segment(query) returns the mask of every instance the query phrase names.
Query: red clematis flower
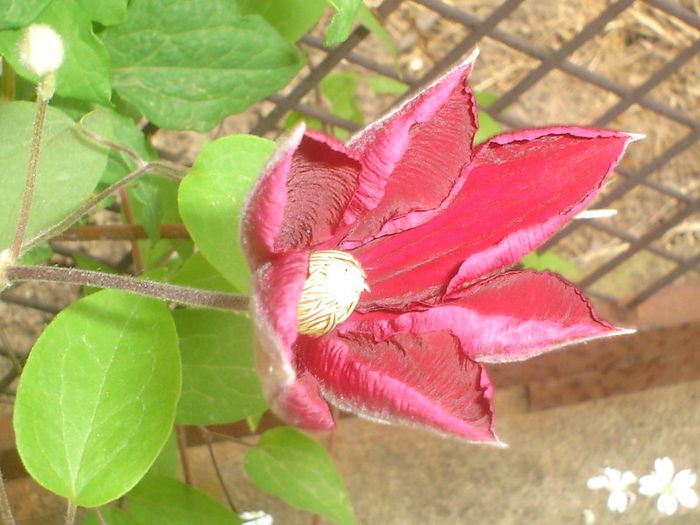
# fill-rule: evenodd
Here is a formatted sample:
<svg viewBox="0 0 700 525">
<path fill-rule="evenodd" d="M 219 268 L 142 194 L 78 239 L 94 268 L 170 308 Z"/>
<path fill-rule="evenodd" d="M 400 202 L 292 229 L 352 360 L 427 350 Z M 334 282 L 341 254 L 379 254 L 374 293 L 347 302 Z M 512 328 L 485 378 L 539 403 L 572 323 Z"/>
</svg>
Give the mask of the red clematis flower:
<svg viewBox="0 0 700 525">
<path fill-rule="evenodd" d="M 422 426 L 475 441 L 497 442 L 493 429 L 493 388 L 481 363 L 522 360 L 567 344 L 626 332 L 599 319 L 580 290 L 553 273 L 507 270 L 589 204 L 635 135 L 621 132 L 570 127 L 525 130 L 502 134 L 475 148 L 472 143 L 478 125 L 475 101 L 467 79 L 473 64 L 472 57 L 392 113 L 364 129 L 345 145 L 324 134 L 296 128 L 277 150 L 248 199 L 242 222 L 242 240 L 253 274 L 252 312 L 257 336 L 258 368 L 272 409 L 289 422 L 307 429 L 329 430 L 335 427 L 327 402 L 372 419 Z"/>
</svg>

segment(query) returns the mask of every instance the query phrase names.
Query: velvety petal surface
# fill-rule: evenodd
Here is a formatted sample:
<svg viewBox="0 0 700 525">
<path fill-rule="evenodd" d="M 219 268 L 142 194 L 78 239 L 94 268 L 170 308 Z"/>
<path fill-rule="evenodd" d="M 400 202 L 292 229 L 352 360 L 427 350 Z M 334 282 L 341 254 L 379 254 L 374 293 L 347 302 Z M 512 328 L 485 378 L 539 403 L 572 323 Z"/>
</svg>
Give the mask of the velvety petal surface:
<svg viewBox="0 0 700 525">
<path fill-rule="evenodd" d="M 556 274 L 527 271 L 512 271 L 488 278 L 450 296 L 444 302 L 425 310 L 399 314 L 379 311 L 354 314 L 337 329 L 340 334 L 360 332 L 370 334 L 378 341 L 403 333 L 422 333 L 447 329 L 459 339 L 462 349 L 469 357 L 482 362 L 507 362 L 527 359 L 562 346 L 597 338 L 630 332 L 613 326 L 598 318 L 586 297 L 574 286 Z"/>
<path fill-rule="evenodd" d="M 477 118 L 475 100 L 467 80 L 475 59 L 474 55 L 395 111 L 370 126 L 351 139 L 348 146 L 360 159 L 363 167 L 358 191 L 349 208 L 344 221 L 348 224 L 355 222 L 343 241 L 346 246 L 355 245 L 377 235 L 390 233 L 427 221 L 448 198 L 458 180 L 463 166 L 470 161 L 472 153 L 472 141 L 477 128 Z"/>
<path fill-rule="evenodd" d="M 305 249 L 322 242 L 334 234 L 348 205 L 356 190 L 359 178 L 360 164 L 348 154 L 344 146 L 333 138 L 314 132 L 304 132 L 303 127 L 297 127 L 278 148 L 251 194 L 242 221 L 242 233 L 243 243 L 253 267 L 269 260 L 272 255 L 295 249 Z"/>
<path fill-rule="evenodd" d="M 308 273 L 308 252 L 290 252 L 273 258 L 272 262 L 261 266 L 254 275 L 254 287 L 251 299 L 251 314 L 256 334 L 256 365 L 266 398 L 274 412 L 287 421 L 303 428 L 325 430 L 334 428 L 334 423 L 328 406 L 321 396 L 316 380 L 307 374 L 297 374 L 294 367 L 294 345 L 297 338 L 297 308 L 302 288 Z"/>
<path fill-rule="evenodd" d="M 538 130 L 527 130 L 495 137 L 477 148 L 474 158 L 466 173 L 466 181 L 457 196 L 443 212 L 422 225 L 390 236 L 378 238 L 350 251 L 362 264 L 366 271 L 371 292 L 363 295 L 360 310 L 383 308 L 398 309 L 421 302 L 435 302 L 445 292 L 451 292 L 490 272 L 513 264 L 537 246 L 589 204 L 633 138 L 627 133 L 577 128 L 549 128 Z"/>
<path fill-rule="evenodd" d="M 325 398 L 340 408 L 374 420 L 427 427 L 442 433 L 453 434 L 471 441 L 497 442 L 493 432 L 492 387 L 484 369 L 460 350 L 459 340 L 444 330 L 424 334 L 408 333 L 396 334 L 380 342 L 375 342 L 370 334 L 348 333 L 342 336 L 327 335 L 320 338 L 300 337 L 297 355 L 299 366 L 312 374 L 319 380 Z"/>
</svg>

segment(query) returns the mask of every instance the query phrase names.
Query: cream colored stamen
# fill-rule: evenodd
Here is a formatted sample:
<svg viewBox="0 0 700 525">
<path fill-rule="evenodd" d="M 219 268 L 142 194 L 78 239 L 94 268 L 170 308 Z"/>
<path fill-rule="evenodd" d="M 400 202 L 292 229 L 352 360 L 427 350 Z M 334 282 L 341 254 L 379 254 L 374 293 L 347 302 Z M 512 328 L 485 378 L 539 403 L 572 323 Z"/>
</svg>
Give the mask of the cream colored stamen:
<svg viewBox="0 0 700 525">
<path fill-rule="evenodd" d="M 366 283 L 366 275 L 360 263 L 351 255 L 343 251 L 331 250 L 326 250 L 311 253 L 309 263 L 309 274 L 302 290 L 301 298 L 298 307 L 298 331 L 303 334 L 320 335 L 327 333 L 350 316 L 357 305 L 362 292 L 369 289 Z"/>
</svg>

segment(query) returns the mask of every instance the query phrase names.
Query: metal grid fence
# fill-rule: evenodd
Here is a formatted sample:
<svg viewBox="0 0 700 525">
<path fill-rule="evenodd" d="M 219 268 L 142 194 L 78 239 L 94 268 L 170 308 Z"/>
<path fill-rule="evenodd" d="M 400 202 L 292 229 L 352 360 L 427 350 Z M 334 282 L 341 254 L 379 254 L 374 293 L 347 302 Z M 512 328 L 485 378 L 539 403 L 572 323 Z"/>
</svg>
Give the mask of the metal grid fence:
<svg viewBox="0 0 700 525">
<path fill-rule="evenodd" d="M 585 124 L 596 127 L 604 127 L 634 106 L 653 112 L 681 126 L 684 131 L 681 137 L 638 169 L 619 168 L 617 172 L 623 179 L 598 199 L 595 207 L 605 207 L 628 195 L 636 188 L 645 187 L 673 200 L 673 213 L 641 235 L 636 235 L 605 220 L 575 221 L 547 242 L 543 250 L 555 247 L 585 225 L 624 243 L 624 248 L 578 280 L 578 284 L 592 295 L 612 301 L 612 297 L 595 291 L 594 285 L 640 251 L 646 251 L 672 264 L 671 269 L 651 282 L 638 287 L 621 302 L 621 306 L 634 307 L 682 276 L 700 271 L 700 246 L 689 255 L 680 255 L 658 243 L 662 236 L 700 210 L 700 199 L 651 176 L 690 148 L 700 145 L 700 122 L 689 112 L 680 110 L 652 96 L 655 89 L 693 59 L 700 56 L 700 38 L 695 38 L 643 81 L 632 87 L 623 85 L 576 63 L 571 56 L 634 4 L 641 3 L 696 30 L 700 30 L 700 17 L 674 0 L 624 0 L 610 1 L 572 37 L 553 50 L 540 47 L 502 27 L 502 22 L 521 6 L 525 0 L 508 0 L 494 4 L 490 14 L 481 18 L 444 0 L 385 0 L 375 11 L 380 20 L 387 20 L 401 5 L 416 4 L 439 15 L 442 19 L 457 23 L 466 29 L 465 36 L 438 58 L 422 76 L 418 77 L 406 72 L 399 74 L 395 68 L 379 62 L 367 54 L 358 51 L 359 45 L 370 32 L 360 25 L 346 42 L 327 50 L 318 38 L 307 36 L 301 42 L 310 49 L 323 53 L 322 57 L 287 94 L 270 97 L 275 106 L 258 119 L 251 132 L 261 135 L 280 129 L 285 115 L 294 110 L 332 126 L 354 132 L 359 127 L 356 123 L 340 118 L 317 104 L 309 102 L 307 95 L 315 89 L 323 78 L 335 70 L 342 62 L 401 81 L 410 88 L 405 98 L 433 80 L 486 38 L 492 39 L 537 61 L 537 65 L 528 72 L 510 89 L 500 94 L 498 100 L 484 110 L 508 128 L 529 127 L 527 123 L 504 112 L 550 72 L 559 71 L 586 83 L 615 95 L 616 101 L 601 115 Z M 700 179 L 700 167 L 694 165 L 693 177 Z"/>
</svg>

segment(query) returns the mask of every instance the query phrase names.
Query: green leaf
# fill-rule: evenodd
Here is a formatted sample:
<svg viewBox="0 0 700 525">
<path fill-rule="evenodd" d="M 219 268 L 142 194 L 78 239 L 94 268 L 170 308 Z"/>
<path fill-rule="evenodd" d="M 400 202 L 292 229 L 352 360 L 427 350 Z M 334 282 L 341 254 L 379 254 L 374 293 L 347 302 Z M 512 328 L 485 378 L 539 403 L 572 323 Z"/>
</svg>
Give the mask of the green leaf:
<svg viewBox="0 0 700 525">
<path fill-rule="evenodd" d="M 478 105 L 488 107 L 495 103 L 499 97 L 497 94 L 485 91 L 479 91 L 474 93 L 476 100 Z"/>
<path fill-rule="evenodd" d="M 111 89 L 109 69 L 109 54 L 100 40 L 93 34 L 91 19 L 76 0 L 53 0 L 43 12 L 37 17 L 36 22 L 49 24 L 62 37 L 65 49 L 63 62 L 56 75 L 57 83 L 57 94 L 67 97 L 107 104 L 111 96 Z M 38 78 L 20 65 L 17 59 L 17 42 L 21 35 L 21 30 L 0 31 L 0 52 L 20 75 L 37 83 Z"/>
<path fill-rule="evenodd" d="M 34 20 L 48 4 L 52 0 L 0 0 L 0 29 L 5 29 L 25 26 Z"/>
<path fill-rule="evenodd" d="M 266 19 L 280 34 L 287 41 L 294 43 L 307 33 L 318 21 L 327 5 L 326 0 L 237 0 L 242 15 L 257 14 Z"/>
<path fill-rule="evenodd" d="M 196 524 L 217 525 L 235 525 L 240 523 L 239 517 L 215 500 L 201 491 L 174 479 L 165 477 L 147 476 L 127 496 L 129 513 L 139 525 L 192 525 Z"/>
<path fill-rule="evenodd" d="M 296 111 L 290 111 L 285 120 L 284 125 L 285 129 L 290 130 L 296 126 L 299 122 L 304 121 L 307 129 L 323 130 L 323 125 L 320 120 L 305 116 L 300 113 Z"/>
<path fill-rule="evenodd" d="M 250 276 L 245 257 L 239 242 L 239 224 L 243 204 L 246 197 L 275 147 L 272 141 L 249 135 L 235 135 L 221 138 L 209 144 L 197 158 L 192 169 L 181 183 L 178 197 L 180 213 L 191 236 L 208 261 L 242 293 L 248 293 Z"/>
<path fill-rule="evenodd" d="M 239 293 L 239 291 L 227 280 L 209 263 L 201 252 L 196 252 L 188 259 L 183 264 L 169 282 L 179 285 L 210 290 L 232 293 Z"/>
<path fill-rule="evenodd" d="M 333 17 L 330 25 L 328 29 L 325 44 L 327 46 L 332 46 L 340 43 L 346 40 L 350 34 L 355 19 L 359 12 L 362 5 L 362 0 L 326 0 L 337 12 Z"/>
<path fill-rule="evenodd" d="M 183 375 L 182 393 L 179 401 L 176 419 L 177 424 L 194 425 L 225 424 L 261 414 L 267 407 L 255 369 L 254 358 L 253 332 L 250 319 L 243 315 L 217 311 L 197 310 L 178 310 L 173 313 L 179 336 Z"/>
<path fill-rule="evenodd" d="M 474 146 L 482 143 L 494 136 L 500 133 L 502 129 L 500 124 L 484 111 L 478 111 L 479 127 L 474 138 Z"/>
<path fill-rule="evenodd" d="M 45 264 L 52 256 L 53 252 L 48 242 L 42 242 L 29 250 L 22 255 L 19 260 L 19 264 L 24 265 L 32 265 Z"/>
<path fill-rule="evenodd" d="M 391 54 L 396 70 L 399 71 L 398 62 L 398 52 L 395 44 L 391 36 L 378 19 L 377 19 L 369 8 L 362 3 L 357 15 L 357 19 L 361 24 L 372 32 L 375 33 L 389 53 Z"/>
<path fill-rule="evenodd" d="M 262 490 L 280 497 L 290 505 L 321 515 L 334 521 L 341 525 L 352 525 L 356 523 L 346 490 L 333 465 L 326 449 L 314 440 L 298 431 L 287 426 L 270 430 L 264 433 L 256 447 L 247 451 L 244 463 L 245 469 L 254 484 Z"/>
<path fill-rule="evenodd" d="M 520 263 L 523 267 L 539 271 L 549 270 L 560 274 L 572 280 L 577 280 L 581 275 L 580 269 L 573 263 L 551 251 L 546 251 L 541 254 L 533 251 L 522 259 Z"/>
<path fill-rule="evenodd" d="M 75 128 L 72 120 L 58 110 L 48 106 L 42 140 L 36 185 L 27 233 L 27 238 L 62 219 L 88 198 L 95 187 L 106 164 L 107 152 L 105 147 L 88 143 Z M 16 227 L 25 184 L 27 167 L 32 138 L 35 109 L 33 104 L 26 102 L 15 102 L 0 105 L 0 158 L 2 162 L 0 173 L 0 207 L 3 211 L 0 215 L 0 249 L 10 246 Z"/>
<path fill-rule="evenodd" d="M 159 454 L 147 473 L 150 476 L 162 476 L 174 478 L 176 477 L 179 463 L 179 454 L 177 442 L 177 437 L 174 430 L 173 430 Z"/>
<path fill-rule="evenodd" d="M 77 301 L 61 312 L 45 330 L 33 348 L 22 374 L 15 405 L 14 424 L 18 450 L 25 466 L 34 479 L 48 489 L 82 506 L 98 506 L 121 496 L 136 484 L 154 461 L 170 433 L 180 390 L 181 374 L 176 331 L 169 309 L 158 301 L 112 290 L 105 290 Z"/>
<path fill-rule="evenodd" d="M 112 507 L 103 507 L 100 509 L 107 525 L 138 525 L 126 512 L 118 508 Z M 92 510 L 88 512 L 87 517 L 82 525 L 102 525 L 96 511 Z"/>
<path fill-rule="evenodd" d="M 81 6 L 87 13 L 91 20 L 98 22 L 105 26 L 109 26 L 119 24 L 126 18 L 128 0 L 79 0 Z"/>
<path fill-rule="evenodd" d="M 207 131 L 227 115 L 243 111 L 253 103 L 284 87 L 303 66 L 303 57 L 296 48 L 282 38 L 273 27 L 260 16 L 239 16 L 229 0 L 134 0 L 130 5 L 126 21 L 120 25 L 106 30 L 102 36 L 113 58 L 113 83 L 120 96 L 137 107 L 155 124 L 164 128 L 182 128 Z"/>
<path fill-rule="evenodd" d="M 389 95 L 400 96 L 404 94 L 408 91 L 408 86 L 401 82 L 392 78 L 381 75 L 372 75 L 363 77 L 363 79 L 375 93 L 383 95 Z"/>
<path fill-rule="evenodd" d="M 328 101 L 332 113 L 350 121 L 360 124 L 364 122 L 364 117 L 357 103 L 357 89 L 359 78 L 358 73 L 348 72 L 338 72 L 326 76 L 320 83 L 320 88 L 323 95 Z"/>
</svg>

